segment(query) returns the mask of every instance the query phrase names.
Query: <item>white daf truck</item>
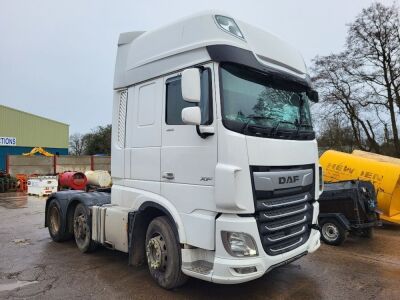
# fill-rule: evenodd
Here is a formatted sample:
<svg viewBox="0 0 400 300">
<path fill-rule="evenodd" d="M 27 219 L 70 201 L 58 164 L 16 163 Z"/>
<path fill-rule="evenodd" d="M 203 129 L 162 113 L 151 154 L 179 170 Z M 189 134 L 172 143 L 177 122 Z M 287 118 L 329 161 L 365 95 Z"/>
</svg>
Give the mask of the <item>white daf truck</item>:
<svg viewBox="0 0 400 300">
<path fill-rule="evenodd" d="M 189 276 L 217 283 L 229 284 L 240 283 L 259 278 L 269 271 L 315 251 L 320 245 L 320 235 L 317 223 L 319 208 L 317 200 L 322 190 L 322 179 L 318 162 L 317 144 L 311 121 L 309 102 L 318 100 L 318 95 L 312 88 L 302 56 L 290 46 L 275 36 L 224 14 L 208 12 L 190 17 L 153 31 L 124 33 L 120 35 L 115 69 L 112 134 L 112 169 L 113 185 L 111 189 L 97 192 L 68 191 L 52 194 L 46 205 L 46 225 L 53 240 L 60 241 L 74 237 L 81 252 L 90 252 L 98 245 L 128 253 L 130 265 L 147 264 L 152 277 L 160 286 L 169 289 L 182 285 Z"/>
</svg>

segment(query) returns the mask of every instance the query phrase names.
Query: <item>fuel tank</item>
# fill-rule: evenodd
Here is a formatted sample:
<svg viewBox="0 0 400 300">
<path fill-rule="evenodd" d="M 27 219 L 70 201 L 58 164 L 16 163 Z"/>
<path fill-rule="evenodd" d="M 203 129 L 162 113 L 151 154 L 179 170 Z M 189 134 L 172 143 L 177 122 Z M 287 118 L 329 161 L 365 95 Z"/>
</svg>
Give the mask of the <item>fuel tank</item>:
<svg viewBox="0 0 400 300">
<path fill-rule="evenodd" d="M 80 172 L 65 172 L 60 174 L 59 175 L 59 185 L 64 188 L 69 188 L 75 190 L 85 190 L 87 182 L 87 179 L 84 173 Z"/>
</svg>

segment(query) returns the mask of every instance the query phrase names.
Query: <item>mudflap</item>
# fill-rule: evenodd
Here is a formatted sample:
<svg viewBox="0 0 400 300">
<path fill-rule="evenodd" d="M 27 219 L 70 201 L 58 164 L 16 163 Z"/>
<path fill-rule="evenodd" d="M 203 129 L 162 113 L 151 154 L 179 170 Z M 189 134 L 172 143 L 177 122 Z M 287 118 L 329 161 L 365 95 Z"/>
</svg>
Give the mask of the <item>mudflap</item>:
<svg viewBox="0 0 400 300">
<path fill-rule="evenodd" d="M 140 211 L 128 212 L 128 249 L 129 265 L 137 267 L 138 266 L 143 266 L 146 262 L 145 247 L 146 229 L 149 222 L 147 218 L 143 217 Z"/>
</svg>

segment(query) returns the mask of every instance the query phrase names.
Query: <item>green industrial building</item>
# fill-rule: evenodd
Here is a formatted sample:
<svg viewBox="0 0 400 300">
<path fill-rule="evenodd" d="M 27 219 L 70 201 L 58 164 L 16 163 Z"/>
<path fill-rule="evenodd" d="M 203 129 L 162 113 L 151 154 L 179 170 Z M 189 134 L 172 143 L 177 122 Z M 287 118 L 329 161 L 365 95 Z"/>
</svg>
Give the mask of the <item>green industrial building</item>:
<svg viewBox="0 0 400 300">
<path fill-rule="evenodd" d="M 0 170 L 6 170 L 7 155 L 16 155 L 29 152 L 35 147 L 43 147 L 47 151 L 54 154 L 64 155 L 68 155 L 69 131 L 69 125 L 64 123 L 38 116 L 2 105 L 0 105 Z"/>
</svg>

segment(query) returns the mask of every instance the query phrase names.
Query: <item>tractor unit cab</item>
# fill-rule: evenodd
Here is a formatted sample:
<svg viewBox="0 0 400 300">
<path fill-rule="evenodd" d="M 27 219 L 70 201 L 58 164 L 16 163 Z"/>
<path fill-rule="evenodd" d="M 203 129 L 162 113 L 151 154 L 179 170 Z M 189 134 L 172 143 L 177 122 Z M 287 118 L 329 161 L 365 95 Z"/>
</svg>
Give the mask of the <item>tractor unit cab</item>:
<svg viewBox="0 0 400 300">
<path fill-rule="evenodd" d="M 222 13 L 204 12 L 149 32 L 129 32 L 120 35 L 115 69 L 112 135 L 112 187 L 110 204 L 105 205 L 106 196 L 101 194 L 102 205 L 97 205 L 94 196 L 73 195 L 77 199 L 82 198 L 89 203 L 91 215 L 74 224 L 79 227 L 90 218 L 91 242 L 129 253 L 130 264 L 147 263 L 152 276 L 163 288 L 171 288 L 181 285 L 188 276 L 218 283 L 240 283 L 260 277 L 268 271 L 314 251 L 320 246 L 320 235 L 317 224 L 319 209 L 317 199 L 322 190 L 322 178 L 318 160 L 317 144 L 310 116 L 310 101 L 318 101 L 318 94 L 314 91 L 302 57 L 299 52 L 275 36 Z M 84 211 L 80 208 L 75 216 L 82 216 Z"/>
<path fill-rule="evenodd" d="M 377 212 L 377 201 L 374 186 L 370 181 L 364 181 L 353 180 L 351 181 L 343 181 L 332 183 L 325 183 L 324 190 L 319 199 L 320 207 L 319 223 L 321 224 L 322 238 L 326 243 L 336 245 L 341 244 L 345 239 L 347 231 L 351 231 L 365 237 L 372 237 L 372 227 L 378 224 L 379 216 Z"/>
</svg>

